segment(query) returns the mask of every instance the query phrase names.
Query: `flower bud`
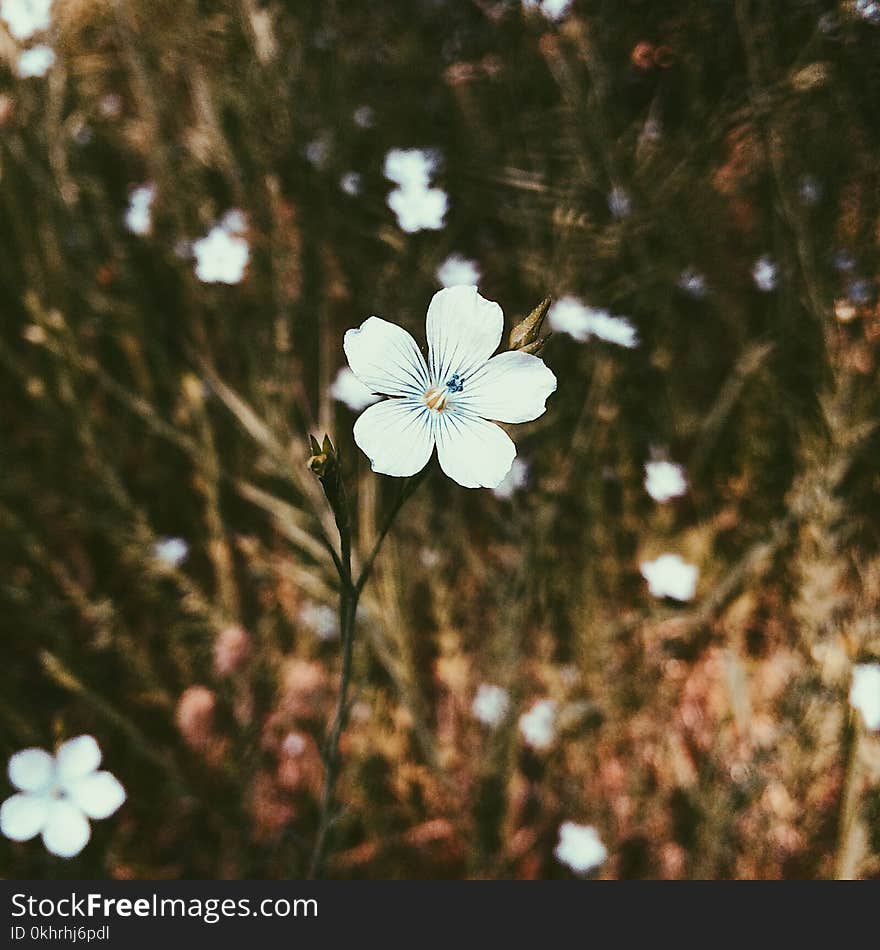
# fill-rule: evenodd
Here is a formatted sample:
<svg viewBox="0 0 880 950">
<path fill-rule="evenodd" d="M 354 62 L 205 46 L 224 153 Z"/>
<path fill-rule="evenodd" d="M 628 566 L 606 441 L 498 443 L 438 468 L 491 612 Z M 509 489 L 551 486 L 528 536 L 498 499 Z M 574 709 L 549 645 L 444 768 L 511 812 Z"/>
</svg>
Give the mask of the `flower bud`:
<svg viewBox="0 0 880 950">
<path fill-rule="evenodd" d="M 532 312 L 513 328 L 509 336 L 509 350 L 520 350 L 530 353 L 537 353 L 543 345 L 544 341 L 538 339 L 545 319 L 551 303 L 551 297 L 547 296 Z"/>
<path fill-rule="evenodd" d="M 308 465 L 311 471 L 322 481 L 334 473 L 337 465 L 337 455 L 329 436 L 325 434 L 323 440 L 323 444 L 319 444 L 317 440 L 313 435 L 309 435 L 311 455 L 308 460 Z"/>
</svg>

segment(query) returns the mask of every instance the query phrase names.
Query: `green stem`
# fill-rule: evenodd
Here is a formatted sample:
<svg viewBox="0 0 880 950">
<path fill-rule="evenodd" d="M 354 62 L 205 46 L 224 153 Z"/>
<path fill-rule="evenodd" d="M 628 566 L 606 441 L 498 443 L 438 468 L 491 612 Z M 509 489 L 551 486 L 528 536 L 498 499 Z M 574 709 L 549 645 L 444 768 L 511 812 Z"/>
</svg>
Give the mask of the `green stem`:
<svg viewBox="0 0 880 950">
<path fill-rule="evenodd" d="M 324 485 L 326 497 L 334 515 L 340 538 L 340 557 L 334 557 L 340 579 L 339 622 L 343 654 L 339 696 L 331 728 L 322 753 L 325 771 L 318 831 L 310 863 L 309 878 L 314 879 L 321 877 L 327 856 L 330 830 L 334 820 L 335 790 L 340 767 L 339 756 L 339 742 L 347 720 L 349 711 L 348 695 L 351 683 L 356 613 L 360 596 L 371 574 L 374 563 L 384 541 L 402 507 L 424 478 L 425 469 L 421 473 L 405 481 L 383 522 L 375 542 L 364 563 L 355 583 L 351 569 L 351 523 L 347 499 L 341 476 L 337 473 L 333 485 Z"/>
</svg>

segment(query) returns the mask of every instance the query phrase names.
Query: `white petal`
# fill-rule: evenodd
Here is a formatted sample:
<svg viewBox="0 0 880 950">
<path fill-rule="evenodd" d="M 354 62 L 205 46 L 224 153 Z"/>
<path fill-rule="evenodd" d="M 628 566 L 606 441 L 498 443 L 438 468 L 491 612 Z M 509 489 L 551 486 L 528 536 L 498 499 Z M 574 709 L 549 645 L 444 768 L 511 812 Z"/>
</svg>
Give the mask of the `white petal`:
<svg viewBox="0 0 880 950">
<path fill-rule="evenodd" d="M 509 423 L 518 423 L 531 421 L 544 413 L 546 400 L 557 388 L 557 378 L 539 357 L 515 351 L 500 354 L 492 358 L 465 380 L 462 392 L 456 395 L 455 403 L 484 418 Z"/>
<path fill-rule="evenodd" d="M 66 789 L 73 802 L 91 819 L 101 819 L 111 816 L 126 800 L 125 790 L 116 777 L 106 770 L 87 775 L 69 784 Z"/>
<path fill-rule="evenodd" d="M 850 703 L 861 712 L 867 728 L 871 730 L 880 730 L 880 664 L 872 663 L 856 665 L 853 669 L 852 685 L 850 693 Z"/>
<path fill-rule="evenodd" d="M 15 841 L 26 841 L 38 834 L 45 824 L 48 813 L 50 799 L 42 795 L 18 794 L 6 799 L 0 807 L 0 830 L 4 836 Z"/>
<path fill-rule="evenodd" d="M 100 763 L 101 755 L 100 749 L 94 737 L 86 734 L 67 741 L 61 745 L 56 754 L 58 780 L 61 784 L 66 785 L 76 779 L 95 771 Z"/>
<path fill-rule="evenodd" d="M 28 748 L 13 755 L 9 760 L 8 773 L 11 783 L 18 789 L 25 792 L 40 792 L 46 790 L 53 780 L 55 769 L 54 759 L 48 752 L 39 748 Z"/>
<path fill-rule="evenodd" d="M 404 477 L 418 473 L 427 463 L 434 448 L 434 436 L 431 421 L 431 412 L 423 401 L 412 398 L 386 400 L 368 408 L 356 421 L 353 430 L 355 442 L 370 459 L 373 471 L 391 476 Z"/>
<path fill-rule="evenodd" d="M 343 347 L 351 369 L 371 392 L 394 396 L 421 395 L 430 387 L 426 364 L 412 337 L 405 329 L 373 315 L 357 329 L 351 329 L 346 332 Z"/>
<path fill-rule="evenodd" d="M 84 848 L 90 837 L 90 825 L 81 810 L 68 801 L 59 800 L 50 804 L 48 816 L 42 835 L 44 844 L 49 852 L 59 857 L 68 858 L 75 856 Z"/>
<path fill-rule="evenodd" d="M 444 472 L 457 483 L 467 488 L 487 487 L 493 488 L 500 484 L 509 471 L 516 454 L 516 448 L 507 434 L 498 426 L 481 418 L 456 410 L 436 413 L 435 426 L 439 463 Z"/>
<path fill-rule="evenodd" d="M 503 329 L 503 314 L 499 305 L 480 296 L 475 286 L 458 286 L 440 290 L 433 296 L 427 312 L 426 325 L 430 367 L 433 381 L 442 386 L 455 372 L 464 378 L 486 362 L 499 345 Z"/>
</svg>

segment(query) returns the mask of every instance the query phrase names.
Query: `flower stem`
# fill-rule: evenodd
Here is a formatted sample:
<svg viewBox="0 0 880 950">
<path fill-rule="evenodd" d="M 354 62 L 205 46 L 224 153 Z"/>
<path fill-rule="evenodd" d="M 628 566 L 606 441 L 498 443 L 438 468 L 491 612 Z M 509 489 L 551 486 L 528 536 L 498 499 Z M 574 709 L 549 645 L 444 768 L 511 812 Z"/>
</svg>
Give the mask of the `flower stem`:
<svg viewBox="0 0 880 950">
<path fill-rule="evenodd" d="M 326 496 L 335 518 L 340 540 L 340 555 L 333 557 L 340 578 L 339 617 L 342 650 L 342 664 L 339 694 L 334 717 L 322 754 L 325 770 L 325 775 L 318 831 L 310 862 L 309 879 L 321 877 L 327 856 L 330 830 L 334 821 L 335 789 L 339 771 L 339 742 L 347 720 L 349 711 L 348 697 L 351 681 L 356 612 L 360 596 L 371 575 L 374 563 L 384 541 L 402 507 L 423 480 L 426 468 L 420 473 L 404 481 L 384 521 L 356 580 L 353 576 L 351 566 L 351 523 L 348 502 L 341 476 L 337 471 L 332 484 L 322 481 Z"/>
<path fill-rule="evenodd" d="M 860 731 L 858 716 L 848 711 L 849 720 L 846 727 L 844 745 L 845 777 L 842 791 L 838 827 L 838 840 L 834 872 L 835 878 L 839 880 L 855 880 L 864 845 L 860 840 L 861 830 L 858 817 L 860 768 L 859 767 L 859 747 Z"/>
</svg>

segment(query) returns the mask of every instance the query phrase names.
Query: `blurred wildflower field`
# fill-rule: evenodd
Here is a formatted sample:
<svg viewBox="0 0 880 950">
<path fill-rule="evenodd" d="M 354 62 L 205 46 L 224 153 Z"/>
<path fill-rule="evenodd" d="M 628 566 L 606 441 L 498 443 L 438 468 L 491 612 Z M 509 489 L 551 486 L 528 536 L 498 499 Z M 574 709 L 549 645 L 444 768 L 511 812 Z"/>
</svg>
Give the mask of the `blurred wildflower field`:
<svg viewBox="0 0 880 950">
<path fill-rule="evenodd" d="M 559 382 L 540 418 L 512 428 L 518 459 L 496 489 L 461 488 L 432 462 L 383 545 L 357 611 L 351 697 L 324 874 L 339 878 L 880 878 L 880 326 L 880 4 L 859 0 L 391 0 L 377 5 L 341 0 L 0 0 L 0 650 L 0 757 L 34 747 L 59 751 L 30 764 L 62 771 L 65 750 L 78 749 L 93 785 L 80 810 L 95 820 L 85 847 L 15 832 L 9 808 L 0 843 L 0 875 L 13 878 L 289 878 L 306 876 L 321 818 L 325 739 L 340 689 L 339 577 L 324 542 L 337 528 L 308 463 L 310 434 L 334 440 L 351 502 L 355 564 L 373 547 L 400 480 L 374 473 L 351 437 L 354 421 L 374 397 L 347 371 L 342 336 L 374 314 L 405 327 L 423 346 L 427 304 L 442 285 L 473 284 L 505 310 L 506 331 L 550 294 L 545 362 Z M 28 790 L 20 758 L 0 798 Z"/>
</svg>

